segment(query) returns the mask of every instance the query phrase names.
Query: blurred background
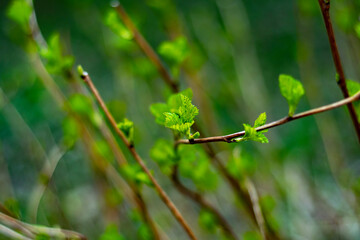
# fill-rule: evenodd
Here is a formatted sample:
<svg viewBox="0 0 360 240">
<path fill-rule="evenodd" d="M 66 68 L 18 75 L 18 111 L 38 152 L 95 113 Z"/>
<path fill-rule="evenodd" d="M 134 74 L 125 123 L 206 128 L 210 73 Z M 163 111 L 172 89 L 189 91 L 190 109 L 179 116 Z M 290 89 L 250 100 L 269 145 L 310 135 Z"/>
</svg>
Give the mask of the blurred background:
<svg viewBox="0 0 360 240">
<path fill-rule="evenodd" d="M 126 172 L 136 171 L 135 163 L 125 146 L 120 143 L 120 148 L 132 168 L 125 171 L 119 170 L 109 139 L 112 135 L 90 93 L 77 75 L 76 66 L 80 63 L 91 77 L 117 121 L 127 118 L 134 122 L 134 141 L 137 150 L 186 219 L 199 239 L 226 239 L 216 220 L 196 203 L 177 190 L 170 179 L 151 158 L 151 150 L 159 138 L 174 141 L 171 131 L 156 123 L 149 109 L 151 103 L 164 102 L 172 93 L 150 60 L 143 53 L 107 1 L 94 0 L 78 1 L 53 1 L 37 0 L 33 2 L 33 10 L 29 25 L 27 17 L 32 13 L 31 1 L 11 0 L 0 1 L 0 203 L 15 216 L 25 222 L 74 230 L 85 235 L 90 239 L 152 239 L 151 230 L 140 216 L 126 190 Z M 202 137 L 228 134 L 243 130 L 243 123 L 253 123 L 260 113 L 267 112 L 268 122 L 287 116 L 288 107 L 279 90 L 278 74 L 288 74 L 304 83 L 305 95 L 298 107 L 298 112 L 341 100 L 342 95 L 335 78 L 335 70 L 325 28 L 318 3 L 314 0 L 282 1 L 216 0 L 128 0 L 121 3 L 140 32 L 162 59 L 182 91 L 190 87 L 193 91 L 193 104 L 198 107 L 197 125 L 203 130 Z M 231 144 L 214 142 L 215 155 L 244 189 L 249 178 L 257 191 L 267 228 L 281 239 L 359 239 L 360 149 L 347 109 L 343 107 L 335 110 L 295 121 L 270 130 L 266 135 L 270 143 L 247 142 Z M 239 239 L 261 239 L 260 231 L 247 212 L 246 207 L 208 157 L 199 154 L 192 161 L 194 168 L 180 171 L 180 179 L 186 187 L 198 192 L 223 215 Z M 342 62 L 348 79 L 359 82 L 360 34 L 360 2 L 356 0 L 331 1 L 331 14 Z M 187 239 L 186 234 L 151 187 L 142 181 L 134 183 L 141 192 L 152 220 L 163 239 Z M 161 46 L 179 41 L 174 50 L 182 57 L 173 59 Z M 202 152 L 200 146 L 186 146 L 184 152 Z M 74 119 L 63 104 L 65 100 L 79 117 Z M 197 166 L 203 164 L 207 174 L 196 176 Z M 23 7 L 24 2 L 29 6 L 30 11 Z M 115 181 L 111 174 L 118 174 Z M 112 166 L 110 173 L 107 165 Z"/>
</svg>

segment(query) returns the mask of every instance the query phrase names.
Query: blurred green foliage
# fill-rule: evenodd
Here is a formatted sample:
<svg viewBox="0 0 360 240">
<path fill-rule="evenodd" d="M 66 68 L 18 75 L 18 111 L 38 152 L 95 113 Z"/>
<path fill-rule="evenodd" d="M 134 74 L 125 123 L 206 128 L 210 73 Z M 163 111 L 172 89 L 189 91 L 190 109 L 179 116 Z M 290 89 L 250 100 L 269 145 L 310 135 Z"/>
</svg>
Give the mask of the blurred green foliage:
<svg viewBox="0 0 360 240">
<path fill-rule="evenodd" d="M 175 149 L 173 138 L 185 137 L 189 139 L 199 137 L 198 132 L 191 133 L 194 122 L 203 130 L 205 136 L 226 134 L 240 131 L 245 127 L 245 136 L 232 144 L 222 143 L 214 144 L 215 154 L 226 167 L 226 171 L 242 185 L 246 179 L 252 179 L 258 191 L 260 205 L 267 225 L 286 239 L 357 239 L 360 234 L 358 217 L 360 189 L 359 176 L 360 149 L 345 108 L 294 122 L 269 131 L 266 136 L 254 129 L 284 116 L 339 100 L 342 96 L 336 85 L 335 74 L 325 29 L 317 2 L 310 0 L 257 2 L 245 0 L 197 0 L 187 1 L 173 0 L 121 1 L 134 23 L 160 57 L 182 91 L 174 95 L 162 80 L 156 68 L 135 43 L 134 36 L 106 1 L 95 0 L 77 1 L 12 0 L 0 2 L 0 65 L 0 203 L 15 216 L 24 221 L 49 226 L 59 226 L 84 233 L 89 239 L 154 239 L 151 229 L 129 199 L 125 189 L 119 188 L 104 169 L 112 165 L 123 179 L 139 188 L 156 226 L 171 239 L 184 239 L 185 234 L 160 201 L 149 178 L 133 160 L 123 145 L 119 147 L 128 162 L 121 167 L 117 165 L 113 148 L 107 140 L 106 124 L 93 99 L 75 72 L 74 64 L 82 64 L 89 73 L 121 130 L 144 158 L 148 166 L 189 222 L 199 239 L 226 239 L 219 233 L 220 225 L 213 213 L 203 209 L 175 190 L 170 181 L 176 165 L 181 182 L 190 189 L 198 192 L 221 212 L 238 236 L 246 240 L 262 239 L 260 233 L 243 210 L 246 206 L 240 201 L 239 207 L 231 190 L 206 150 L 198 145 L 182 145 Z M 331 13 L 340 52 L 347 77 L 347 86 L 351 95 L 360 90 L 360 73 L 358 68 L 360 45 L 359 0 L 331 1 Z M 65 98 L 65 103 L 59 106 L 54 99 L 54 85 Z M 37 186 L 45 186 L 35 210 L 31 205 L 38 193 Z M 56 148 L 62 152 L 59 162 L 55 166 Z M 356 101 L 355 106 L 360 117 L 360 104 Z M 257 118 L 254 125 L 243 124 Z M 270 143 L 264 145 L 244 139 Z M 44 72 L 42 66 L 50 75 L 50 81 Z M 282 71 L 290 74 L 278 77 Z"/>
</svg>

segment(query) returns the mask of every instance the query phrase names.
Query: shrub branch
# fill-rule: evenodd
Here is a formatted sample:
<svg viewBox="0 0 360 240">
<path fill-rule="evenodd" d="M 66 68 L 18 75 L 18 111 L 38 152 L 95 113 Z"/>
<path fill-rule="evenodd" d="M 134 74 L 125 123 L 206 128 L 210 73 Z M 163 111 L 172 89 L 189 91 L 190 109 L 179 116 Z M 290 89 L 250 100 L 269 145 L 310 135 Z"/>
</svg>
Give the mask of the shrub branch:
<svg viewBox="0 0 360 240">
<path fill-rule="evenodd" d="M 343 94 L 344 98 L 348 98 L 350 96 L 348 90 L 346 86 L 346 80 L 344 70 L 341 61 L 334 33 L 330 16 L 330 0 L 318 0 L 321 10 L 325 25 L 329 41 L 333 59 L 336 70 L 338 77 L 337 82 Z M 360 124 L 357 118 L 357 114 L 353 105 L 350 101 L 347 105 L 350 115 L 359 141 L 360 143 Z"/>
<path fill-rule="evenodd" d="M 187 233 L 190 238 L 194 240 L 197 239 L 189 226 L 179 211 L 171 200 L 166 193 L 158 183 L 156 179 L 152 175 L 150 171 L 146 166 L 144 162 L 131 143 L 117 126 L 117 124 L 114 118 L 108 109 L 98 91 L 94 85 L 89 75 L 85 72 L 80 76 L 88 86 L 92 94 L 93 94 L 102 110 L 104 111 L 105 115 L 113 129 L 116 133 L 121 139 L 129 150 L 134 158 L 149 178 L 153 184 L 160 197 L 165 204 L 168 208 Z"/>
<path fill-rule="evenodd" d="M 348 104 L 360 99 L 360 92 L 359 92 L 351 97 L 349 97 L 331 104 L 326 105 L 296 114 L 291 117 L 287 116 L 278 120 L 264 125 L 255 129 L 258 131 L 261 131 L 282 125 L 292 121 L 313 115 L 328 111 Z M 235 142 L 234 139 L 245 135 L 245 131 L 242 131 L 231 134 L 222 136 L 207 137 L 205 138 L 191 139 L 182 139 L 177 141 L 177 144 L 194 144 L 214 142 L 225 142 L 230 143 Z"/>
</svg>

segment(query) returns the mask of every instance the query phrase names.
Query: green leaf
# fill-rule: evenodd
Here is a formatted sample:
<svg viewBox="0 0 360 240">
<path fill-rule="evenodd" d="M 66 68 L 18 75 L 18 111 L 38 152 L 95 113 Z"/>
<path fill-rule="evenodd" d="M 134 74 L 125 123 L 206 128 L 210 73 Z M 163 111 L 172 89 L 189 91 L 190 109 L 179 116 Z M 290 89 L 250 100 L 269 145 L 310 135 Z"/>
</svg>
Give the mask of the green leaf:
<svg viewBox="0 0 360 240">
<path fill-rule="evenodd" d="M 360 38 L 360 22 L 357 22 L 354 27 L 355 32 L 357 37 Z"/>
<path fill-rule="evenodd" d="M 200 137 L 200 133 L 198 131 L 196 132 L 195 133 L 190 135 L 189 138 L 189 139 L 193 139 L 198 138 Z"/>
<path fill-rule="evenodd" d="M 185 96 L 190 99 L 191 102 L 193 95 L 192 89 L 188 88 L 176 94 L 172 94 L 168 99 L 167 103 L 170 109 L 176 110 L 177 109 L 182 106 L 182 100 L 181 95 Z"/>
<path fill-rule="evenodd" d="M 140 186 L 143 184 L 145 184 L 149 186 L 153 186 L 153 185 L 150 179 L 144 171 L 143 173 L 143 171 L 139 165 L 135 164 L 131 165 L 129 164 L 122 167 L 121 170 L 125 177 L 139 186 Z"/>
<path fill-rule="evenodd" d="M 156 120 L 157 123 L 161 125 L 165 125 L 165 121 L 166 117 L 164 113 L 170 111 L 170 109 L 167 104 L 163 103 L 155 103 L 151 105 L 150 108 L 151 113 L 155 116 Z"/>
<path fill-rule="evenodd" d="M 120 234 L 116 225 L 114 224 L 109 224 L 106 228 L 105 232 L 100 236 L 100 240 L 125 240 L 125 238 Z"/>
<path fill-rule="evenodd" d="M 77 122 L 74 118 L 68 117 L 66 117 L 63 121 L 62 125 L 63 133 L 63 140 L 65 145 L 70 148 L 70 147 L 74 146 L 75 142 L 76 142 L 80 135 L 80 130 Z"/>
<path fill-rule="evenodd" d="M 113 163 L 114 159 L 113 157 L 113 153 L 110 148 L 107 142 L 103 140 L 97 140 L 94 144 L 93 148 L 96 153 L 100 156 L 108 161 L 108 162 Z"/>
<path fill-rule="evenodd" d="M 90 115 L 93 111 L 91 100 L 90 98 L 84 95 L 80 94 L 75 94 L 71 96 L 68 101 L 71 109 L 78 114 L 83 116 L 87 116 L 89 117 L 92 115 Z"/>
<path fill-rule="evenodd" d="M 57 74 L 61 74 L 67 71 L 70 71 L 72 67 L 74 62 L 74 58 L 71 56 L 63 56 L 60 42 L 60 38 L 59 34 L 53 34 L 50 38 L 48 47 L 46 48 L 42 48 L 40 51 L 41 56 L 47 60 L 46 66 L 47 70 L 51 73 Z"/>
<path fill-rule="evenodd" d="M 117 126 L 124 134 L 131 144 L 133 143 L 134 139 L 134 123 L 126 118 L 123 118 L 125 119 L 121 122 L 117 124 Z"/>
<path fill-rule="evenodd" d="M 346 80 L 346 85 L 350 96 L 352 96 L 359 92 L 360 90 L 360 83 L 350 80 Z M 360 120 L 360 102 L 358 101 L 356 101 L 352 103 L 354 105 L 358 120 L 359 122 Z"/>
<path fill-rule="evenodd" d="M 189 145 L 185 146 L 183 145 L 178 148 L 179 167 L 179 171 L 181 175 L 192 180 L 199 191 L 211 191 L 216 189 L 218 183 L 218 179 L 216 174 L 211 167 L 210 161 L 205 151 L 201 147 L 193 145 Z"/>
<path fill-rule="evenodd" d="M 180 107 L 177 109 L 172 109 L 173 112 L 168 112 L 164 113 L 165 117 L 165 126 L 172 129 L 181 134 L 185 135 L 189 138 L 191 137 L 190 128 L 194 123 L 194 120 L 193 120 L 198 113 L 199 112 L 197 108 L 192 104 L 190 99 L 184 95 L 180 94 L 180 102 L 181 100 Z"/>
<path fill-rule="evenodd" d="M 33 9 L 31 5 L 25 0 L 13 0 L 7 9 L 6 13 L 9 18 L 20 25 L 22 29 L 26 32 L 30 31 L 29 22 Z"/>
<path fill-rule="evenodd" d="M 215 233 L 217 228 L 218 222 L 217 224 L 217 219 L 215 215 L 209 211 L 205 210 L 201 210 L 198 221 L 200 226 L 204 229 L 211 233 Z"/>
<path fill-rule="evenodd" d="M 260 114 L 258 118 L 255 120 L 254 124 L 254 128 L 256 128 L 262 126 L 266 123 L 267 115 L 266 117 L 266 112 L 265 112 L 261 114 Z"/>
<path fill-rule="evenodd" d="M 301 97 L 303 96 L 305 92 L 301 82 L 295 79 L 291 76 L 283 74 L 282 73 L 279 77 L 279 83 L 281 94 L 284 96 L 288 103 L 289 107 L 289 116 L 295 115 L 294 114 L 297 106 L 299 102 Z"/>
<path fill-rule="evenodd" d="M 180 37 L 172 41 L 166 41 L 162 43 L 161 44 L 158 49 L 159 54 L 162 56 L 172 64 L 174 65 L 178 65 L 182 63 L 185 60 L 189 53 L 189 49 L 186 38 L 184 37 Z"/>
<path fill-rule="evenodd" d="M 227 168 L 230 174 L 234 177 L 239 180 L 242 180 L 244 176 L 248 176 L 254 173 L 257 165 L 257 163 L 250 154 L 247 153 L 243 150 L 240 151 L 240 148 L 235 148 L 233 152 L 233 157 L 231 157 L 227 163 Z"/>
<path fill-rule="evenodd" d="M 196 107 L 191 103 L 192 93 L 192 89 L 188 89 L 176 94 L 172 94 L 168 99 L 167 104 L 163 103 L 158 103 L 150 105 L 150 110 L 152 114 L 156 117 L 156 122 L 166 127 L 171 129 L 180 134 L 185 136 L 190 139 L 192 138 L 199 137 L 199 133 L 191 134 L 190 128 L 194 123 L 194 118 L 198 115 L 199 111 L 197 107 Z"/>
<path fill-rule="evenodd" d="M 133 36 L 132 32 L 125 27 L 120 21 L 118 18 L 117 13 L 114 11 L 116 10 L 111 10 L 106 14 L 104 22 L 107 26 L 117 35 L 123 38 L 123 39 L 130 40 L 134 37 Z"/>
<path fill-rule="evenodd" d="M 153 160 L 158 164 L 161 170 L 164 174 L 169 175 L 172 173 L 172 168 L 177 161 L 176 155 L 174 151 L 174 146 L 169 141 L 162 139 L 158 139 L 155 144 L 150 151 L 150 155 Z"/>
<path fill-rule="evenodd" d="M 266 114 L 265 112 L 261 114 L 260 114 L 258 118 L 255 120 L 254 127 L 248 124 L 243 124 L 245 132 L 244 136 L 241 138 L 234 139 L 235 142 L 241 142 L 250 140 L 259 142 L 263 143 L 267 143 L 269 142 L 265 135 L 263 133 L 267 132 L 269 130 L 256 131 L 256 128 L 262 126 L 266 123 Z"/>
</svg>

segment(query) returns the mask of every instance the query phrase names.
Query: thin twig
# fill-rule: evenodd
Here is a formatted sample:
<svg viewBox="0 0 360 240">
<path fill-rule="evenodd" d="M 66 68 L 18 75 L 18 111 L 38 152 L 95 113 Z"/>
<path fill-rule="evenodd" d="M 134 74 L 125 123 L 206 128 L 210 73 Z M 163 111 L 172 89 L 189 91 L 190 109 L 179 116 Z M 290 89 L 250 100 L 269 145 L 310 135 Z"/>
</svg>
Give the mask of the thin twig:
<svg viewBox="0 0 360 240">
<path fill-rule="evenodd" d="M 176 165 L 173 169 L 171 177 L 172 181 L 174 185 L 178 190 L 180 192 L 190 198 L 198 204 L 203 208 L 209 211 L 216 216 L 217 219 L 224 232 L 229 238 L 233 239 L 237 239 L 236 235 L 231 228 L 231 226 L 227 223 L 226 219 L 222 216 L 220 212 L 208 202 L 205 200 L 201 194 L 196 192 L 189 189 L 181 183 L 181 182 L 178 175 L 178 166 Z"/>
<path fill-rule="evenodd" d="M 105 104 L 97 90 L 88 74 L 85 72 L 80 76 L 88 86 L 90 90 L 96 99 L 101 108 L 104 112 L 113 129 L 121 139 L 129 150 L 134 158 L 138 163 L 142 169 L 147 175 L 153 184 L 160 197 L 165 204 L 168 208 L 187 233 L 191 239 L 197 239 L 187 223 L 179 211 L 156 180 L 152 175 L 142 159 L 137 152 L 134 147 L 117 126 L 117 123 Z"/>
<path fill-rule="evenodd" d="M 174 79 L 173 79 L 160 59 L 156 53 L 150 45 L 138 30 L 125 10 L 120 3 L 121 2 L 116 1 L 112 3 L 112 7 L 116 10 L 118 14 L 121 18 L 126 26 L 131 32 L 133 35 L 134 39 L 144 53 L 150 60 L 155 66 L 162 77 L 166 83 L 174 92 L 178 92 L 179 90 L 178 85 Z"/>
<path fill-rule="evenodd" d="M 330 16 L 330 0 L 318 0 L 326 28 L 329 41 L 331 49 L 333 59 L 338 77 L 338 84 L 343 94 L 344 98 L 348 98 L 349 94 L 348 90 L 346 86 L 346 80 L 340 57 L 338 50 L 336 41 L 334 33 Z M 360 124 L 357 118 L 357 115 L 354 107 L 351 101 L 347 106 L 359 141 L 360 143 Z"/>
<path fill-rule="evenodd" d="M 317 114 L 331 110 L 353 102 L 360 99 L 360 92 L 359 92 L 352 96 L 334 103 L 313 109 L 297 114 L 296 114 L 291 117 L 287 116 L 281 119 L 264 125 L 260 127 L 256 128 L 256 131 L 261 131 L 282 125 L 289 122 L 302 118 Z M 240 131 L 242 132 L 237 132 L 232 134 L 221 136 L 217 136 L 204 138 L 192 139 L 191 140 L 185 139 L 178 140 L 176 144 L 194 144 L 214 142 L 228 142 L 226 143 L 236 142 L 232 139 L 236 138 L 241 137 L 245 135 L 245 131 Z"/>
</svg>

